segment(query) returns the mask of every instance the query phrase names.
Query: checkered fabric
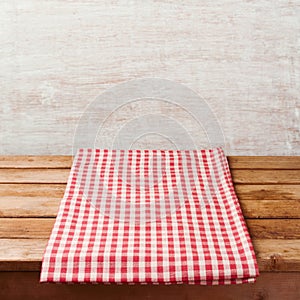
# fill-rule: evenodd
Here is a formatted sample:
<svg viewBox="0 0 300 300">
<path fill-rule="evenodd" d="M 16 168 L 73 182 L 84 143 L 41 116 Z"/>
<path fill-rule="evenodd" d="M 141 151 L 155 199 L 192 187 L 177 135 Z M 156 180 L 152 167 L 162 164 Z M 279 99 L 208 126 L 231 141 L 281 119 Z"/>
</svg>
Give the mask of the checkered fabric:
<svg viewBox="0 0 300 300">
<path fill-rule="evenodd" d="M 259 273 L 253 248 L 233 186 L 227 159 L 221 148 L 202 150 L 118 150 L 80 149 L 75 157 L 65 192 L 43 259 L 40 282 L 122 283 L 172 283 L 215 284 L 232 284 L 254 282 Z"/>
</svg>

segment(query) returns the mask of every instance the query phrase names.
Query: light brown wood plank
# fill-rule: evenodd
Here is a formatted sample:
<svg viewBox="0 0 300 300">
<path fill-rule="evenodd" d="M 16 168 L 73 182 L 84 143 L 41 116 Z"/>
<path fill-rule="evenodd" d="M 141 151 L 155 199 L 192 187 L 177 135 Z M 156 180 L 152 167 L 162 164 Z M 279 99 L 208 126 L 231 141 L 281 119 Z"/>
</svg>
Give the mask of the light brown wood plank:
<svg viewBox="0 0 300 300">
<path fill-rule="evenodd" d="M 73 157 L 71 156 L 54 155 L 52 156 L 2 156 L 4 155 L 0 156 L 0 168 L 56 168 L 70 168 L 72 164 Z"/>
<path fill-rule="evenodd" d="M 245 218 L 288 218 L 286 219 L 296 218 L 300 219 L 300 200 L 256 200 L 258 201 L 250 200 L 244 200 L 240 199 L 240 204 Z"/>
<path fill-rule="evenodd" d="M 66 183 L 70 170 L 68 169 L 0 169 L 0 183 Z M 232 170 L 233 180 L 235 183 L 244 184 L 300 184 L 300 170 L 243 170 L 235 169 Z"/>
<path fill-rule="evenodd" d="M 284 185 L 280 184 L 264 185 L 257 184 L 253 185 L 241 184 L 235 184 L 235 188 L 237 195 L 241 201 L 248 200 L 276 200 L 280 201 L 287 200 L 300 200 L 300 185 Z M 30 183 L 24 184 L 14 183 L 9 184 L 0 184 L 0 197 L 14 196 L 25 197 L 56 197 L 61 198 L 64 194 L 66 183 L 57 184 L 53 183 L 40 184 Z"/>
<path fill-rule="evenodd" d="M 294 240 L 267 239 L 266 239 L 253 239 L 253 244 L 259 265 L 259 270 L 264 271 L 300 271 L 300 239 Z"/>
<path fill-rule="evenodd" d="M 300 170 L 300 156 L 227 156 L 229 164 L 231 169 L 296 169 Z"/>
<path fill-rule="evenodd" d="M 0 218 L 0 238 L 17 239 L 22 238 L 27 239 L 42 238 L 40 239 L 49 238 L 55 219 L 53 218 Z M 300 223 L 298 219 L 247 219 L 246 221 L 252 238 L 269 239 L 300 239 Z"/>
<path fill-rule="evenodd" d="M 243 200 L 281 200 L 279 201 L 286 200 L 300 200 L 300 185 L 293 185 L 285 184 L 278 185 L 274 184 L 270 185 L 258 184 L 253 185 L 241 184 L 235 184 L 235 190 L 239 198 Z M 0 187 L 1 189 L 1 184 Z"/>
<path fill-rule="evenodd" d="M 15 240 L 9 239 L 0 239 L 0 262 L 13 262 L 17 263 L 20 262 L 41 262 L 44 250 L 45 250 L 48 240 L 49 239 L 13 239 Z M 4 270 L 0 268 L 1 272 Z"/>
<path fill-rule="evenodd" d="M 23 239 L 35 239 L 33 238 L 40 239 L 49 238 L 52 229 L 54 224 L 55 220 L 54 218 L 22 218 L 0 218 L 0 238 L 16 239 L 20 238 Z"/>
<path fill-rule="evenodd" d="M 60 202 L 63 196 L 63 190 L 58 189 L 57 191 L 55 188 L 53 194 L 51 194 L 51 189 L 47 190 L 41 190 L 39 191 L 42 195 L 35 196 L 33 191 L 28 190 L 28 196 L 17 195 L 15 196 L 0 196 L 0 217 L 13 217 L 17 218 L 22 217 L 56 217 L 56 216 Z M 240 199 L 240 202 L 245 218 L 300 218 L 300 200 L 256 200 L 258 201 Z M 42 194 L 46 192 L 46 195 Z"/>
<path fill-rule="evenodd" d="M 298 219 L 247 219 L 246 221 L 250 234 L 252 238 L 263 239 L 286 239 L 284 240 L 293 239 L 300 239 L 300 223 Z"/>
<path fill-rule="evenodd" d="M 56 217 L 61 199 L 62 198 L 48 197 L 25 197 L 10 196 L 6 197 L 0 197 L 0 217 L 18 218 L 23 217 Z"/>
<path fill-rule="evenodd" d="M 16 156 L 8 155 L 0 155 L 0 168 L 10 168 L 8 169 L 17 168 L 27 168 L 32 169 L 37 168 L 39 169 L 44 168 L 48 169 L 53 168 L 64 168 L 68 169 L 72 167 L 73 156 L 67 155 L 51 155 L 47 156 L 35 155 L 20 155 Z"/>
<path fill-rule="evenodd" d="M 47 197 L 62 198 L 66 187 L 66 183 L 60 184 L 49 183 L 43 184 L 25 184 L 14 183 L 10 184 L 0 184 L 0 199 L 3 197 Z"/>
<path fill-rule="evenodd" d="M 300 170 L 246 170 L 233 169 L 231 171 L 233 178 L 234 183 L 246 184 L 300 184 Z"/>
<path fill-rule="evenodd" d="M 43 253 L 47 243 L 48 239 L 0 239 L 0 271 L 9 271 L 13 270 L 24 271 L 39 271 Z M 260 271 L 296 271 L 300 272 L 300 240 L 282 240 L 272 239 L 268 240 L 260 239 L 254 239 L 253 243 L 257 257 Z"/>
<path fill-rule="evenodd" d="M 69 169 L 0 169 L 0 183 L 66 183 L 69 175 L 70 171 Z"/>
<path fill-rule="evenodd" d="M 235 184 L 235 189 L 239 198 L 242 200 L 300 200 L 300 185 L 280 184 L 265 185 L 261 184 L 250 185 L 244 184 Z M 25 197 L 43 196 L 48 197 L 46 196 L 62 197 L 65 191 L 66 183 L 57 184 L 53 183 L 40 184 L 30 183 L 24 184 L 16 183 L 12 183 L 8 184 L 2 183 L 4 184 L 0 184 L 0 197 L 4 196 L 27 196 Z"/>
<path fill-rule="evenodd" d="M 228 156 L 228 161 L 231 169 L 300 169 L 300 156 Z M 54 155 L 48 156 L 5 156 L 1 155 L 0 158 L 0 168 L 70 168 L 73 160 L 73 156 Z"/>
</svg>

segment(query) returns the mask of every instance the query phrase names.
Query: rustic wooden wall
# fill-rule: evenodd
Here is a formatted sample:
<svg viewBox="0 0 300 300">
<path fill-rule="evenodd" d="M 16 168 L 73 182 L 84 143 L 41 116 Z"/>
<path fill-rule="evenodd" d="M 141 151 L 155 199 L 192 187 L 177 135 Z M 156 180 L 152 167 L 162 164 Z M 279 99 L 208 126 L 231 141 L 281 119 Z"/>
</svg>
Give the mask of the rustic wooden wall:
<svg viewBox="0 0 300 300">
<path fill-rule="evenodd" d="M 300 132 L 299 128 L 300 114 L 300 4 L 298 0 L 251 1 L 247 0 L 185 1 L 92 1 L 30 0 L 26 1 L 4 0 L 0 2 L 0 82 L 1 86 L 0 103 L 0 154 L 71 154 L 75 126 L 86 106 L 99 94 L 114 85 L 131 79 L 143 77 L 160 77 L 183 83 L 204 97 L 216 115 L 223 129 L 226 140 L 228 155 L 300 155 Z M 152 137 L 158 144 L 163 142 L 160 138 Z M 149 136 L 145 143 L 152 143 Z"/>
</svg>

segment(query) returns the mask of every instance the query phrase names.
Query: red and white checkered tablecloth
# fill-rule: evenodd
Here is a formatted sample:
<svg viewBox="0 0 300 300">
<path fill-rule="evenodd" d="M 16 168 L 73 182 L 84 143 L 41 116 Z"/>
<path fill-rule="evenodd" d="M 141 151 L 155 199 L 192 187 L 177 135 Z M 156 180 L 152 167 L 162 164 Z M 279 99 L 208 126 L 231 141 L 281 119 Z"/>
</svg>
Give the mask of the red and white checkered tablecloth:
<svg viewBox="0 0 300 300">
<path fill-rule="evenodd" d="M 75 157 L 65 192 L 43 259 L 40 282 L 122 283 L 173 283 L 216 284 L 232 284 L 254 282 L 259 272 L 253 248 L 233 185 L 227 160 L 221 148 L 204 150 L 116 150 L 80 149 Z"/>
</svg>

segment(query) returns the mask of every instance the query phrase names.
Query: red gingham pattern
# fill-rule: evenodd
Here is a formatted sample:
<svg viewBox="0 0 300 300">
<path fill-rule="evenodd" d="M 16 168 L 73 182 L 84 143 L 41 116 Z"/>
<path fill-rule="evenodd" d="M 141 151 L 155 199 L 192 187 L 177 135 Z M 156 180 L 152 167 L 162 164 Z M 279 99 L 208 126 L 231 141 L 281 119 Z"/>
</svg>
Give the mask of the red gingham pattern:
<svg viewBox="0 0 300 300">
<path fill-rule="evenodd" d="M 44 254 L 40 282 L 125 283 L 176 283 L 213 284 L 232 284 L 254 282 L 259 272 L 253 248 L 234 189 L 226 157 L 221 148 L 204 150 L 116 150 L 80 149 L 75 157 L 64 196 L 61 203 L 54 227 Z"/>
</svg>

